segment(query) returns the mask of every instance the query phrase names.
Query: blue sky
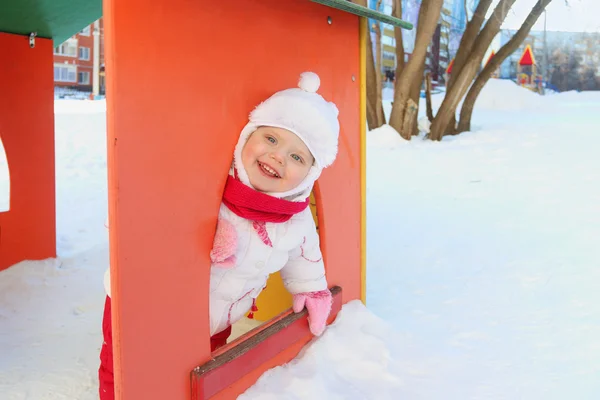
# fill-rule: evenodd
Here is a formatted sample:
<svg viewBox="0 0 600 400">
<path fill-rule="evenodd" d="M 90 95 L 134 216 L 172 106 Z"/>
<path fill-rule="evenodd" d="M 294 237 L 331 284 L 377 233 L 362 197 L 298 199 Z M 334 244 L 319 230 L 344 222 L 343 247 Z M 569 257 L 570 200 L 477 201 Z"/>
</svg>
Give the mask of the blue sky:
<svg viewBox="0 0 600 400">
<path fill-rule="evenodd" d="M 553 0 L 547 8 L 547 29 L 555 31 L 592 32 L 600 32 L 600 0 L 568 0 L 569 5 L 565 5 L 565 0 Z M 536 2 L 536 0 L 517 0 L 504 23 L 503 28 L 512 29 L 518 29 Z M 544 16 L 542 15 L 532 30 L 543 30 Z"/>
</svg>

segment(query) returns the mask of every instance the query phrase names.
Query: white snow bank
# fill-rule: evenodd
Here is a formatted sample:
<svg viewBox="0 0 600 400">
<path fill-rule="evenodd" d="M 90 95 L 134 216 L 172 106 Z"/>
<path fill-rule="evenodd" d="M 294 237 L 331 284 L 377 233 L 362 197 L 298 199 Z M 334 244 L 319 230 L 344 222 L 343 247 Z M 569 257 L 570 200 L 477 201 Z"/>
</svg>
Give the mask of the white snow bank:
<svg viewBox="0 0 600 400">
<path fill-rule="evenodd" d="M 600 279 L 600 185 L 600 160 L 596 151 L 600 147 L 598 93 L 551 96 L 557 107 L 551 112 L 543 108 L 519 111 L 491 110 L 475 113 L 474 120 L 480 130 L 446 138 L 440 143 L 418 140 L 391 149 L 376 147 L 368 141 L 367 187 L 367 306 L 391 324 L 398 332 L 418 336 L 420 355 L 410 356 L 412 364 L 436 357 L 427 379 L 410 383 L 418 395 L 408 399 L 600 399 L 600 295 L 598 290 Z"/>
<path fill-rule="evenodd" d="M 486 84 L 479 95 L 476 102 L 476 108 L 481 109 L 506 110 L 517 110 L 534 108 L 539 106 L 543 98 L 542 96 L 518 85 L 514 82 L 510 80 L 496 79 L 490 79 Z"/>
<path fill-rule="evenodd" d="M 0 272 L 0 363 L 0 398 L 8 400 L 88 400 L 97 399 L 97 370 L 99 363 L 99 353 L 102 342 L 101 327 L 103 288 L 100 280 L 82 280 L 86 271 L 106 265 L 107 248 L 103 247 L 83 254 L 79 259 L 64 260 L 50 259 L 43 261 L 20 263 Z"/>
<path fill-rule="evenodd" d="M 97 400 L 97 369 L 99 365 L 99 352 L 102 342 L 101 323 L 104 298 L 103 275 L 108 263 L 108 236 L 104 224 L 107 212 L 106 127 L 105 113 L 100 111 L 103 101 L 57 100 L 55 104 L 59 112 L 55 115 L 56 172 L 57 251 L 61 261 L 53 260 L 23 262 L 0 272 L 0 400 Z"/>
<path fill-rule="evenodd" d="M 588 107 L 592 105 L 600 106 L 600 91 L 587 91 L 581 92 L 573 91 L 569 91 L 548 97 L 552 101 L 558 102 L 563 105 L 571 106 L 583 106 Z"/>
<path fill-rule="evenodd" d="M 296 358 L 286 365 L 274 368 L 263 374 L 256 384 L 239 397 L 238 400 L 332 399 L 330 400 L 353 399 L 395 400 L 403 398 L 412 398 L 409 382 L 420 377 L 423 373 L 418 364 L 407 364 L 404 348 L 409 341 L 394 331 L 389 324 L 373 314 L 360 302 L 356 300 L 344 305 L 334 323 L 330 325 L 321 338 L 316 339 L 304 348 Z"/>
<path fill-rule="evenodd" d="M 598 290 L 600 257 L 600 166 L 597 158 L 600 92 L 547 96 L 558 106 L 553 111 L 541 107 L 522 110 L 475 109 L 474 123 L 480 130 L 435 142 L 417 140 L 405 141 L 387 125 L 367 134 L 367 310 L 358 302 L 348 303 L 324 336 L 312 342 L 295 361 L 266 373 L 241 399 L 488 399 L 597 400 L 600 396 L 600 295 Z M 106 215 L 106 140 L 105 113 L 97 112 L 100 102 L 60 100 L 57 105 L 56 126 L 57 184 L 57 231 L 60 266 L 56 260 L 20 263 L 0 273 L 0 398 L 10 400 L 96 400 L 103 297 L 102 276 L 108 261 L 107 235 L 103 225 Z M 525 98 L 531 94 L 517 88 Z"/>
<path fill-rule="evenodd" d="M 372 147 L 385 148 L 392 149 L 398 146 L 403 145 L 410 143 L 410 142 L 401 137 L 397 131 L 387 124 L 380 127 L 367 132 L 367 141 L 368 147 Z"/>
<path fill-rule="evenodd" d="M 54 103 L 54 110 L 55 114 L 72 114 L 83 113 L 87 114 L 92 113 L 98 113 L 106 111 L 106 100 L 84 100 L 62 99 L 56 99 Z"/>
</svg>

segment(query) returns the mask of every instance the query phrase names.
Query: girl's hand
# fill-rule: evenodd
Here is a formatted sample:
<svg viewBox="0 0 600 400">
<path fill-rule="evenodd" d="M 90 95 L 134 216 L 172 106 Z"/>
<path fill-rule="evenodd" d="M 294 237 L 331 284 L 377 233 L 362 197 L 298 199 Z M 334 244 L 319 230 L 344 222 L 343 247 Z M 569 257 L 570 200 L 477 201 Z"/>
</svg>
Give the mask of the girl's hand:
<svg viewBox="0 0 600 400">
<path fill-rule="evenodd" d="M 309 315 L 308 318 L 309 326 L 311 333 L 316 336 L 320 336 L 324 332 L 329 314 L 331 310 L 332 302 L 332 296 L 330 290 L 322 290 L 324 291 L 300 293 L 293 296 L 293 311 L 298 314 L 306 306 Z"/>
</svg>

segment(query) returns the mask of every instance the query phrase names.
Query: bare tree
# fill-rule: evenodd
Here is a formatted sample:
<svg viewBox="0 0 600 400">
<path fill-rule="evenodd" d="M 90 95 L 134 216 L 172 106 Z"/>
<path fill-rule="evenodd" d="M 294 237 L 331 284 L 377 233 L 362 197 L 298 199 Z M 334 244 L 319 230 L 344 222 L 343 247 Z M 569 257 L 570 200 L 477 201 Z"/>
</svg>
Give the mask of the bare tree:
<svg viewBox="0 0 600 400">
<path fill-rule="evenodd" d="M 469 90 L 461 109 L 460 118 L 458 129 L 458 133 L 470 130 L 471 119 L 474 106 L 479 94 L 494 72 L 508 56 L 512 54 L 523 42 L 546 7 L 552 0 L 538 0 L 520 28 L 507 43 L 503 45 L 481 72 Z"/>
<path fill-rule="evenodd" d="M 430 122 L 433 121 L 434 115 L 433 117 L 433 112 L 431 94 L 432 88 L 431 75 L 428 71 L 425 77 L 426 87 L 425 93 L 426 99 L 426 113 L 427 117 Z"/>
<path fill-rule="evenodd" d="M 480 0 L 470 21 L 468 21 L 464 32 L 461 38 L 458 50 L 454 60 L 452 71 L 452 73 L 446 86 L 447 92 L 451 89 L 456 79 L 455 79 L 460 73 L 464 65 L 471 53 L 474 45 L 485 19 L 485 17 L 493 1 L 494 0 Z M 452 115 L 448 124 L 444 129 L 444 133 L 454 133 L 456 123 L 455 116 Z"/>
<path fill-rule="evenodd" d="M 370 33 L 367 31 L 366 46 L 366 105 L 367 123 L 369 130 L 377 128 L 384 124 L 385 120 L 382 121 L 378 116 L 384 115 L 382 105 L 378 98 L 381 99 L 382 93 L 377 90 L 377 75 L 378 73 L 375 66 L 375 62 L 373 54 L 373 45 Z M 367 0 L 354 0 L 353 2 L 363 6 L 367 7 Z"/>
<path fill-rule="evenodd" d="M 381 27 L 379 22 L 374 23 L 375 39 L 375 78 L 377 94 L 375 108 L 378 127 L 385 124 L 385 115 L 383 110 L 382 91 L 382 52 L 381 35 L 382 37 Z M 382 0 L 378 0 L 376 4 L 376 10 L 379 10 L 381 5 Z"/>
<path fill-rule="evenodd" d="M 394 27 L 395 47 L 396 63 L 395 76 L 394 74 L 396 80 L 401 74 L 405 64 L 404 57 L 405 57 L 402 31 L 400 27 L 396 26 Z M 392 16 L 402 19 L 402 0 L 394 0 L 393 5 L 392 12 Z"/>
<path fill-rule="evenodd" d="M 458 104 L 473 81 L 487 49 L 498 32 L 508 12 L 516 0 L 501 0 L 496 7 L 490 18 L 475 40 L 471 51 L 460 71 L 455 74 L 456 62 L 452 72 L 452 84 L 449 90 L 448 90 L 431 126 L 429 137 L 433 140 L 441 140 L 451 119 L 455 114 Z"/>
<path fill-rule="evenodd" d="M 494 0 L 481 0 L 478 4 L 472 18 L 467 24 L 464 32 L 461 38 L 459 47 L 454 61 L 453 70 L 447 86 L 449 88 L 454 84 L 456 75 L 457 77 L 471 53 L 474 45 L 482 26 L 485 21 L 485 17 L 493 1 Z"/>
<path fill-rule="evenodd" d="M 405 139 L 410 140 L 416 122 L 417 114 L 415 108 L 418 107 L 418 96 L 423 77 L 424 64 L 427 53 L 428 46 L 434 34 L 440 16 L 443 0 L 423 0 L 419 12 L 417 31 L 414 48 L 411 58 L 402 70 L 401 74 L 396 77 L 394 96 L 394 101 L 389 124 Z M 417 97 L 415 102 L 414 95 L 416 90 Z"/>
</svg>

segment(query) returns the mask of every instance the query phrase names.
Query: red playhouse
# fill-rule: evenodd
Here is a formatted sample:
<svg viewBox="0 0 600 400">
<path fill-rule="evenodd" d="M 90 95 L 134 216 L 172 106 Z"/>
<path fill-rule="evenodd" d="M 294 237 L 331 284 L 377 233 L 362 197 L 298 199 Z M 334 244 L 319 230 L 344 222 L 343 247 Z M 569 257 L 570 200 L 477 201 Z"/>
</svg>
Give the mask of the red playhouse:
<svg viewBox="0 0 600 400">
<path fill-rule="evenodd" d="M 217 222 L 217 213 L 234 144 L 251 108 L 272 93 L 295 85 L 300 71 L 314 71 L 322 77 L 321 94 L 338 105 L 341 130 L 336 164 L 323 173 L 314 189 L 311 201 L 334 302 L 330 322 L 344 303 L 365 297 L 365 70 L 367 18 L 376 18 L 411 30 L 411 24 L 343 0 L 272 0 L 229 2 L 174 0 L 62 0 L 35 2 L 0 0 L 0 46 L 6 56 L 0 62 L 0 135 L 7 155 L 11 189 L 9 210 L 0 213 L 0 270 L 21 261 L 56 257 L 53 86 L 53 48 L 102 15 L 105 30 L 110 256 L 116 399 L 232 399 L 252 385 L 265 370 L 290 361 L 311 338 L 305 313 L 295 314 L 290 310 L 291 300 L 277 275 L 272 276 L 264 293 L 260 294 L 256 322 L 219 350 L 211 352 L 209 341 L 209 256 Z"/>
</svg>

